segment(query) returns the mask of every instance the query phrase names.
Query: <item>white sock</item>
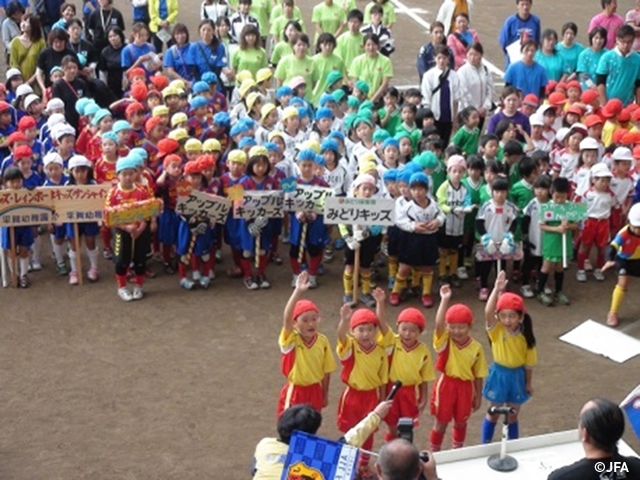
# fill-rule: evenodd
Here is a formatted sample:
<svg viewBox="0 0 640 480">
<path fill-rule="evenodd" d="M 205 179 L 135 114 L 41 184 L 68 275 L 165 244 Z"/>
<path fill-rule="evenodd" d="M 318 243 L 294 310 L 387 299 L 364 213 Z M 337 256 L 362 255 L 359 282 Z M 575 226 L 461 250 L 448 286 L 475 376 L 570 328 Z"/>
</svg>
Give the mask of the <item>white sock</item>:
<svg viewBox="0 0 640 480">
<path fill-rule="evenodd" d="M 58 264 L 64 263 L 64 260 L 63 245 L 59 245 L 54 242 L 52 245 L 52 248 L 57 265 Z"/>
<path fill-rule="evenodd" d="M 76 258 L 76 252 L 70 249 L 69 250 L 68 254 L 69 256 L 71 271 L 76 273 L 77 269 Z"/>
<path fill-rule="evenodd" d="M 33 263 L 40 263 L 41 241 L 41 237 L 37 234 L 34 239 L 34 242 L 32 246 L 32 259 Z"/>
<path fill-rule="evenodd" d="M 97 247 L 93 250 L 88 250 L 87 248 L 87 253 L 89 258 L 90 266 L 91 269 L 93 269 L 97 270 L 98 268 L 99 249 Z"/>
<path fill-rule="evenodd" d="M 22 277 L 27 275 L 28 274 L 29 266 L 29 259 L 20 257 L 19 259 L 19 263 L 20 275 Z"/>
</svg>

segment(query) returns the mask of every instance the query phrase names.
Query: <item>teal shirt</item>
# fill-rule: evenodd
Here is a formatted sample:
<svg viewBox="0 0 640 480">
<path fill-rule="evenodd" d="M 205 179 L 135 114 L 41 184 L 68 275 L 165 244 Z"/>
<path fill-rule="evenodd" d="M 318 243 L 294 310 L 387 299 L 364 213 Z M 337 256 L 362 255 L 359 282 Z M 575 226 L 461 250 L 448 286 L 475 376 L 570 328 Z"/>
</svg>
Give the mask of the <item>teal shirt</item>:
<svg viewBox="0 0 640 480">
<path fill-rule="evenodd" d="M 564 74 L 570 74 L 571 72 L 567 63 L 563 57 L 558 53 L 547 55 L 540 50 L 538 50 L 534 56 L 534 60 L 543 66 L 546 71 L 548 80 L 552 80 L 559 81 Z"/>
<path fill-rule="evenodd" d="M 571 73 L 576 72 L 577 70 L 578 59 L 580 54 L 584 49 L 583 45 L 575 41 L 571 47 L 565 47 L 562 43 L 558 43 L 556 47 L 558 54 L 563 58 L 569 69 Z"/>
<path fill-rule="evenodd" d="M 605 53 L 599 61 L 597 69 L 597 75 L 607 75 L 606 86 L 606 99 L 617 98 L 625 105 L 631 103 L 635 96 L 635 84 L 640 78 L 640 56 L 637 52 L 632 52 L 624 58 L 617 48 Z"/>
<path fill-rule="evenodd" d="M 590 48 L 586 48 L 580 52 L 578 59 L 577 71 L 580 75 L 580 78 L 583 89 L 592 88 L 596 81 L 596 73 L 599 62 L 602 57 L 608 50 L 606 48 L 596 52 Z"/>
</svg>

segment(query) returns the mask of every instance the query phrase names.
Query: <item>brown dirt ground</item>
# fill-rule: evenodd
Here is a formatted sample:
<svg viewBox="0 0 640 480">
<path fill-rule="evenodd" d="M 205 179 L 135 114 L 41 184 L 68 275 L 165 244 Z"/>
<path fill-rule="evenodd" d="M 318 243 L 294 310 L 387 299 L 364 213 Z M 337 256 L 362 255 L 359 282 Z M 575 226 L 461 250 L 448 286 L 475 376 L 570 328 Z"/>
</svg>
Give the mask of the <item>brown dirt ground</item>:
<svg viewBox="0 0 640 480">
<path fill-rule="evenodd" d="M 276 399 L 283 380 L 280 373 L 277 340 L 283 306 L 289 294 L 290 269 L 286 266 L 268 268 L 274 286 L 270 291 L 246 292 L 239 281 L 223 277 L 230 260 L 225 250 L 225 263 L 217 268 L 218 277 L 209 291 L 184 292 L 178 288 L 176 277 L 160 276 L 148 282 L 145 301 L 125 305 L 116 298 L 111 265 L 101 260 L 102 279 L 97 284 L 71 288 L 53 273 L 52 261 L 47 258 L 45 271 L 32 274 L 33 286 L 28 290 L 0 290 L 2 328 L 0 332 L 0 419 L 0 479 L 118 479 L 247 479 L 253 448 L 260 438 L 274 435 Z M 600 395 L 619 401 L 637 384 L 640 358 L 621 365 L 557 341 L 559 336 L 587 319 L 604 320 L 614 279 L 577 285 L 570 268 L 566 292 L 575 301 L 571 307 L 544 308 L 529 301 L 538 341 L 539 363 L 534 375 L 535 395 L 522 411 L 521 432 L 525 436 L 575 428 L 580 407 L 589 397 Z M 334 343 L 341 296 L 340 259 L 336 258 L 321 281 L 321 287 L 308 296 L 320 305 L 324 320 L 322 329 Z M 399 49 L 394 58 L 399 84 L 409 84 L 415 78 L 414 55 L 426 38 L 411 19 L 399 13 L 397 29 Z M 512 11 L 512 2 L 478 1 L 473 20 L 489 49 L 489 58 L 500 66 L 502 59 L 492 41 L 503 18 Z M 578 3 L 557 5 L 548 0 L 536 0 L 534 9 L 546 23 L 559 28 L 562 19 L 572 19 L 583 29 L 600 2 L 575 13 Z M 634 283 L 623 306 L 623 325 L 633 337 L 640 338 L 640 300 Z M 469 303 L 477 317 L 474 336 L 490 351 L 481 324 L 482 307 L 470 282 L 455 293 L 455 300 Z M 335 413 L 340 388 L 338 373 L 333 377 L 330 405 L 326 410 L 322 434 L 336 438 Z M 470 421 L 468 444 L 479 442 L 480 413 Z M 415 440 L 424 445 L 431 421 L 426 414 Z M 439 2 L 431 1 L 426 7 L 415 0 L 406 4 L 435 11 Z M 639 452 L 640 444 L 630 431 L 624 438 Z M 633 2 L 625 0 L 618 9 L 624 13 Z M 185 3 L 192 12 L 199 3 L 192 0 Z M 388 308 L 390 322 L 400 310 Z M 195 29 L 197 20 L 193 14 L 188 26 Z M 432 328 L 434 310 L 426 312 Z M 116 2 L 126 14 L 130 7 Z M 310 4 L 304 4 L 305 13 L 309 17 Z M 430 331 L 422 340 L 431 343 Z"/>
</svg>

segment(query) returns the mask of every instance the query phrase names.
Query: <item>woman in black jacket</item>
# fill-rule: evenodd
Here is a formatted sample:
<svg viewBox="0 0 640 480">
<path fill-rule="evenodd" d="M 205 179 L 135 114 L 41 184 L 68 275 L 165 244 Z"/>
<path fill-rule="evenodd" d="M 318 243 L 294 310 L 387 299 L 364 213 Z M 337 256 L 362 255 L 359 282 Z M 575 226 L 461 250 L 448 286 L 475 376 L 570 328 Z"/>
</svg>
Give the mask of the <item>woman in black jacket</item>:
<svg viewBox="0 0 640 480">
<path fill-rule="evenodd" d="M 112 26 L 108 28 L 106 36 L 108 40 L 108 45 L 102 49 L 98 63 L 99 78 L 106 83 L 110 90 L 115 94 L 116 98 L 122 98 L 123 94 L 123 74 L 124 70 L 121 63 L 121 53 L 125 46 L 125 36 L 122 29 L 118 26 Z"/>
<path fill-rule="evenodd" d="M 98 8 L 91 13 L 87 22 L 87 29 L 89 32 L 96 52 L 102 52 L 104 48 L 109 47 L 108 33 L 110 27 L 118 26 L 124 32 L 125 25 L 122 13 L 117 9 L 112 6 L 112 0 L 98 0 Z"/>
</svg>

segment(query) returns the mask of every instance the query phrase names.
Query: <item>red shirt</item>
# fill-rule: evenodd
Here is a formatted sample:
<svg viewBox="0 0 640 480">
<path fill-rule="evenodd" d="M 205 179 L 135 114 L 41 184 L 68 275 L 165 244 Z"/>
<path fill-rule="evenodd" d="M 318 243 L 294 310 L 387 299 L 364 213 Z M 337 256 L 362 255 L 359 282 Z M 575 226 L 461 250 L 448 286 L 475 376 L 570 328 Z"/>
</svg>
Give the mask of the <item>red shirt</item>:
<svg viewBox="0 0 640 480">
<path fill-rule="evenodd" d="M 98 184 L 109 183 L 115 185 L 117 182 L 116 166 L 116 162 L 109 161 L 103 156 L 99 158 L 95 164 L 94 171 L 95 179 Z"/>
<path fill-rule="evenodd" d="M 118 182 L 110 191 L 106 200 L 106 206 L 113 207 L 126 204 L 134 203 L 150 199 L 151 197 L 149 191 L 146 187 L 136 183 L 133 188 L 129 190 L 123 190 Z"/>
</svg>

